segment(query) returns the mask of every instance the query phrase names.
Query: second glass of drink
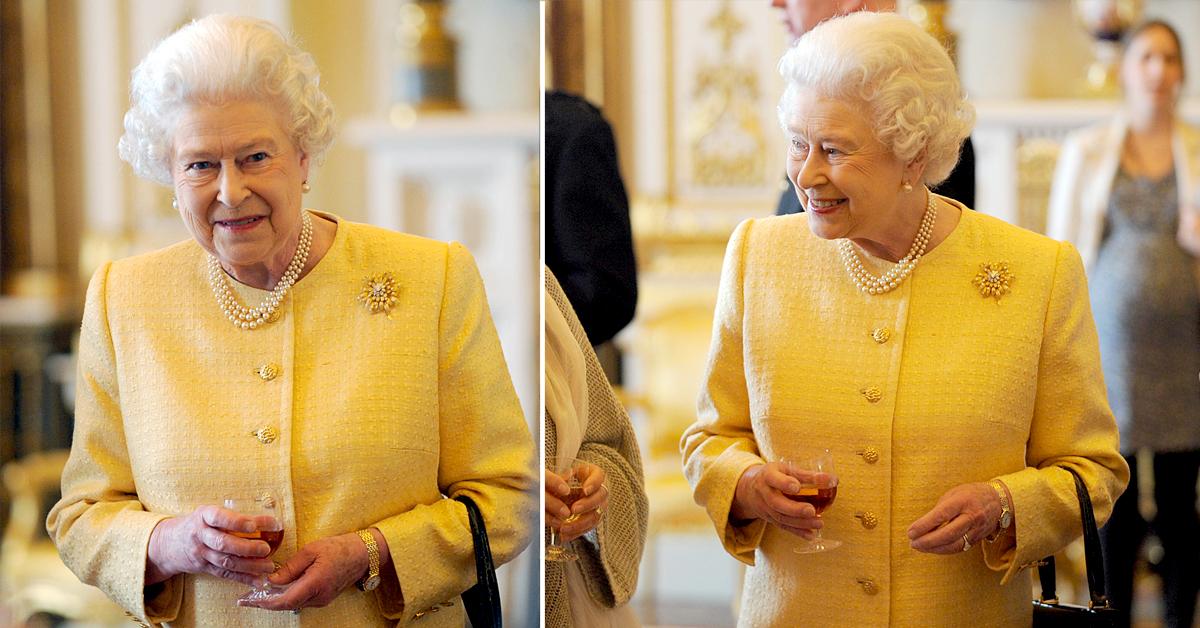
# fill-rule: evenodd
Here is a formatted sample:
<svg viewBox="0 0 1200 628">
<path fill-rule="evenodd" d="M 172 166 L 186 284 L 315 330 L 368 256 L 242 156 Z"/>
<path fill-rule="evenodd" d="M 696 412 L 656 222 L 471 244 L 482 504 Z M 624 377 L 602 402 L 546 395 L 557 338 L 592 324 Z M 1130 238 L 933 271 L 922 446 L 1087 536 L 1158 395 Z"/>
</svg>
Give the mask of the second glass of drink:
<svg viewBox="0 0 1200 628">
<path fill-rule="evenodd" d="M 545 465 L 547 479 L 553 474 L 558 476 L 567 483 L 569 490 L 568 496 L 559 498 L 569 509 L 578 500 L 583 497 L 582 470 L 583 461 L 572 458 L 565 458 L 547 457 Z M 578 556 L 571 547 L 569 542 L 562 542 L 560 530 L 549 524 L 549 538 L 546 545 L 545 557 L 547 561 L 561 562 L 577 560 Z M 573 513 L 564 519 L 563 523 L 570 523 L 578 519 L 579 515 Z"/>
</svg>

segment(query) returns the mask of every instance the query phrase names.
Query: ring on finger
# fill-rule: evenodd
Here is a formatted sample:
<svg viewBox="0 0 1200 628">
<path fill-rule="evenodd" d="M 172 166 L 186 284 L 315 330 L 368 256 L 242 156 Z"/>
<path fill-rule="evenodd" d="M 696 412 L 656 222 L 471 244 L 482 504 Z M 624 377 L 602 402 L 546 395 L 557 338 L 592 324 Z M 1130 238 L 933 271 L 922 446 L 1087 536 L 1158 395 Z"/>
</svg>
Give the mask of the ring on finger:
<svg viewBox="0 0 1200 628">
<path fill-rule="evenodd" d="M 972 545 L 968 538 L 968 534 L 963 534 L 962 538 L 963 542 L 961 552 L 967 552 L 972 546 Z"/>
</svg>

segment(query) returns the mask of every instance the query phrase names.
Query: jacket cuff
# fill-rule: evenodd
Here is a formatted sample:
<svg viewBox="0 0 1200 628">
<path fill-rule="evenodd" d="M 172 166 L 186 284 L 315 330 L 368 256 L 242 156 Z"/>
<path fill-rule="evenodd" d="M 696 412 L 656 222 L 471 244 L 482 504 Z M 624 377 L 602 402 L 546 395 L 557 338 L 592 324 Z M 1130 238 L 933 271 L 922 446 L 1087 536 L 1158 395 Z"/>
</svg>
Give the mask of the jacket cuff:
<svg viewBox="0 0 1200 628">
<path fill-rule="evenodd" d="M 1037 523 L 1038 517 L 1024 517 L 1023 513 L 1045 513 L 1059 510 L 1051 502 L 1057 501 L 1055 495 L 1048 493 L 1043 469 L 1027 468 L 1018 472 L 998 477 L 1009 489 L 1014 526 L 1001 535 L 992 543 L 985 543 L 983 548 L 986 564 L 991 569 L 1004 572 L 1001 582 L 1002 586 L 1023 571 L 1038 565 L 1040 561 L 1055 551 L 1057 538 L 1052 529 L 1045 529 Z M 1074 491 L 1068 497 L 1074 500 Z"/>
<path fill-rule="evenodd" d="M 706 508 L 726 551 L 736 559 L 752 567 L 755 563 L 755 551 L 759 546 L 766 529 L 766 522 L 759 520 L 743 525 L 738 525 L 729 518 L 738 482 L 747 469 L 755 465 L 764 464 L 764 460 L 756 454 L 736 448 L 729 448 L 710 464 L 696 491 L 697 500 Z"/>
<path fill-rule="evenodd" d="M 179 615 L 183 598 L 183 576 L 176 576 L 156 585 L 146 586 L 145 577 L 150 538 L 154 530 L 161 521 L 168 519 L 169 515 L 138 510 L 128 510 L 121 513 L 114 528 L 124 528 L 130 532 L 124 535 L 132 546 L 126 553 L 115 547 L 114 552 L 134 557 L 130 565 L 132 571 L 128 578 L 129 585 L 110 589 L 114 600 L 123 607 L 132 619 L 154 625 L 175 620 Z"/>
<path fill-rule="evenodd" d="M 447 595 L 446 590 L 464 590 L 476 582 L 473 543 L 469 528 L 454 523 L 466 517 L 464 505 L 450 499 L 443 499 L 434 504 L 420 505 L 405 513 L 374 524 L 386 536 L 395 579 L 385 577 L 375 594 L 385 617 L 404 625 L 447 604 L 459 604 L 458 595 Z M 457 575 L 448 580 L 438 577 L 443 571 Z M 430 564 L 440 564 L 439 569 L 431 571 Z M 463 547 L 471 548 L 469 555 L 462 552 Z"/>
</svg>

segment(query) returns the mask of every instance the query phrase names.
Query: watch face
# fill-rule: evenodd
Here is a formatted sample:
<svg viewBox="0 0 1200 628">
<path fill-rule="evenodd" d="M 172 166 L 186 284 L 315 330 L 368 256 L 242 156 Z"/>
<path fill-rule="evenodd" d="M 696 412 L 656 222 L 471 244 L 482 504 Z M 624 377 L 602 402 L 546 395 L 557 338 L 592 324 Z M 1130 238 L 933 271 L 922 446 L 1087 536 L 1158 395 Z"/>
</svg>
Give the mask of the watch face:
<svg viewBox="0 0 1200 628">
<path fill-rule="evenodd" d="M 363 582 L 363 591 L 372 591 L 377 588 L 381 580 L 380 576 L 376 575 L 368 578 Z"/>
</svg>

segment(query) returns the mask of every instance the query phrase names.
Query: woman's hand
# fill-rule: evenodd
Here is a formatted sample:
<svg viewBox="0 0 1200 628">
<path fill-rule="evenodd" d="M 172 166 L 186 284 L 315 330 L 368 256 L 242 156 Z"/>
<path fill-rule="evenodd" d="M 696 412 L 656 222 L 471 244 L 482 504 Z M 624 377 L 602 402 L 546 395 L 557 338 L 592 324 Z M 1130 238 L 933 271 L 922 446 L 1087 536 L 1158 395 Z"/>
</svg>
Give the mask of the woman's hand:
<svg viewBox="0 0 1200 628">
<path fill-rule="evenodd" d="M 1180 222 L 1177 239 L 1181 247 L 1193 256 L 1200 257 L 1200 207 L 1185 207 L 1180 212 Z"/>
<path fill-rule="evenodd" d="M 994 488 L 987 482 L 976 482 L 953 487 L 942 496 L 932 510 L 913 523 L 907 531 L 911 547 L 919 551 L 937 554 L 955 554 L 965 551 L 996 531 L 1002 510 L 1001 502 Z"/>
<path fill-rule="evenodd" d="M 547 470 L 545 486 L 545 511 L 548 524 L 558 530 L 563 543 L 571 541 L 587 533 L 598 525 L 603 509 L 607 505 L 609 492 L 605 484 L 606 475 L 603 469 L 597 465 L 581 461 L 576 468 L 581 482 L 584 496 L 568 508 L 564 501 L 570 491 L 567 481 L 557 474 Z M 577 519 L 564 523 L 572 514 L 579 515 Z"/>
<path fill-rule="evenodd" d="M 812 539 L 813 531 L 822 527 L 823 523 L 811 504 L 797 501 L 789 497 L 800 492 L 802 476 L 794 475 L 803 472 L 789 469 L 787 465 L 776 461 L 749 467 L 739 479 L 735 492 L 730 518 L 737 520 L 762 519 L 777 526 L 786 531 L 806 539 Z"/>
<path fill-rule="evenodd" d="M 176 575 L 188 573 L 206 573 L 252 586 L 264 575 L 274 571 L 273 561 L 266 559 L 271 550 L 265 541 L 240 538 L 229 533 L 230 529 L 249 533 L 268 525 L 269 517 L 246 515 L 212 505 L 198 507 L 189 515 L 164 519 L 152 531 L 148 545 L 145 585 L 150 585 L 162 582 Z"/>
<path fill-rule="evenodd" d="M 248 606 L 270 610 L 297 610 L 307 607 L 321 607 L 327 605 L 366 574 L 369 565 L 366 545 L 355 532 L 312 541 L 281 565 L 279 569 L 269 577 L 271 584 L 288 586 L 283 592 L 255 602 L 239 601 L 239 605 Z M 381 544 L 382 534 L 372 529 L 379 547 L 381 569 L 390 559 L 385 540 Z"/>
</svg>

